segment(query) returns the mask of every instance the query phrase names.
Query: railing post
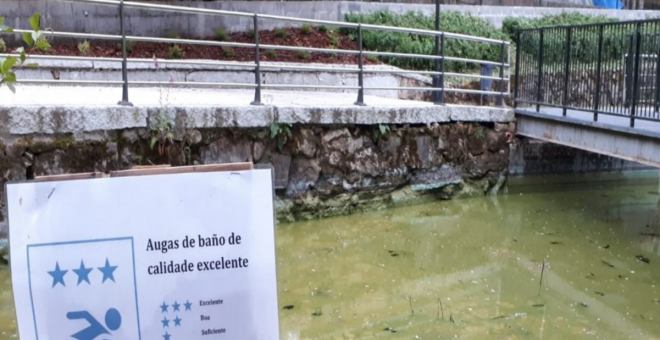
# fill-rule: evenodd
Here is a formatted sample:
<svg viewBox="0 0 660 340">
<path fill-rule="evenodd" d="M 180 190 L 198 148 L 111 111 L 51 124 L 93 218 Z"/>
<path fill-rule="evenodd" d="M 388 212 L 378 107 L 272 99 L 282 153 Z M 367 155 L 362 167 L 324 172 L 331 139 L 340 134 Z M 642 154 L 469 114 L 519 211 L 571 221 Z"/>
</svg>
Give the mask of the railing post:
<svg viewBox="0 0 660 340">
<path fill-rule="evenodd" d="M 544 31 L 545 30 L 541 29 L 539 35 L 540 33 L 540 40 L 538 62 L 537 76 L 538 78 L 537 83 L 536 108 L 536 112 L 540 112 L 540 105 L 542 98 L 542 91 L 543 69 L 543 64 L 544 42 Z"/>
<path fill-rule="evenodd" d="M 638 23 L 637 25 L 635 53 L 634 67 L 632 95 L 632 102 L 630 114 L 630 128 L 634 127 L 634 123 L 637 106 L 638 97 L 639 77 L 640 69 L 639 69 L 642 40 L 641 27 L 641 23 Z"/>
<path fill-rule="evenodd" d="M 504 107 L 504 79 L 505 57 L 505 49 L 506 43 L 502 41 L 501 48 L 500 69 L 499 77 L 500 95 L 499 94 L 497 105 L 501 107 Z"/>
<path fill-rule="evenodd" d="M 600 102 L 601 73 L 602 71 L 602 59 L 603 37 L 603 25 L 599 25 L 599 38 L 598 43 L 597 62 L 596 83 L 596 87 L 594 103 L 594 113 L 593 120 L 598 122 L 598 113 Z"/>
<path fill-rule="evenodd" d="M 251 103 L 251 105 L 263 105 L 261 101 L 261 84 L 260 61 L 259 33 L 258 19 L 258 15 L 256 12 L 253 17 L 254 40 L 255 46 L 255 84 L 256 82 L 255 95 L 254 99 Z"/>
<path fill-rule="evenodd" d="M 435 28 L 436 32 L 440 31 L 440 0 L 435 0 Z M 434 40 L 434 55 L 437 56 L 439 55 L 439 47 L 440 41 L 439 43 L 440 38 L 438 34 L 436 33 Z M 432 76 L 433 82 L 433 87 L 437 89 L 439 86 L 439 76 L 440 75 L 436 74 Z M 434 71 L 439 73 L 439 59 L 434 59 Z M 438 102 L 438 91 L 432 91 L 432 98 L 434 103 Z"/>
<path fill-rule="evenodd" d="M 358 64 L 359 68 L 358 75 L 358 84 L 359 88 L 357 102 L 356 100 L 355 105 L 362 106 L 367 106 L 364 102 L 364 94 L 363 71 L 363 57 L 362 34 L 362 28 L 361 24 L 358 24 L 358 35 L 359 57 Z"/>
<path fill-rule="evenodd" d="M 127 62 L 126 39 L 124 21 L 124 0 L 121 0 L 119 7 L 120 24 L 120 28 L 122 39 L 122 79 L 123 83 L 122 94 L 122 100 L 118 102 L 118 105 L 125 106 L 133 106 L 133 104 L 129 102 L 128 95 L 128 81 Z"/>
<path fill-rule="evenodd" d="M 566 54 L 565 57 L 565 72 L 564 87 L 562 105 L 562 116 L 567 116 L 568 96 L 569 91 L 568 91 L 570 75 L 571 43 L 572 33 L 572 27 L 568 27 L 567 30 Z"/>
<path fill-rule="evenodd" d="M 444 51 L 445 41 L 445 37 L 443 32 L 440 36 L 440 50 L 439 55 L 441 58 L 439 61 L 439 70 L 438 70 L 441 74 L 438 75 L 437 86 L 436 88 L 441 89 L 438 91 L 434 91 L 435 95 L 434 105 L 444 105 L 444 80 L 445 64 L 444 66 L 445 58 Z"/>
<path fill-rule="evenodd" d="M 518 103 L 517 102 L 519 90 L 520 67 L 520 58 L 521 60 L 520 45 L 521 35 L 520 31 L 516 31 L 516 48 L 517 46 L 516 55 L 515 73 L 514 82 L 515 80 L 514 89 L 514 108 L 517 108 Z"/>
<path fill-rule="evenodd" d="M 657 113 L 660 109 L 660 48 L 656 56 L 656 60 L 655 89 L 655 113 Z M 660 36 L 656 36 L 655 38 L 660 38 Z"/>
</svg>

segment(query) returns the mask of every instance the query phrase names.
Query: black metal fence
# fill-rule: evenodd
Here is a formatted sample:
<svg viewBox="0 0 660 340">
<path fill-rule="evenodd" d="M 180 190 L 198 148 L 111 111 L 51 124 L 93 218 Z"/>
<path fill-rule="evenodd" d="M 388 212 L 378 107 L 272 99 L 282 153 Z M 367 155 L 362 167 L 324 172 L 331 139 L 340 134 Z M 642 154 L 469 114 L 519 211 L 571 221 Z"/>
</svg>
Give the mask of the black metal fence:
<svg viewBox="0 0 660 340">
<path fill-rule="evenodd" d="M 541 107 L 559 108 L 564 116 L 571 110 L 593 113 L 593 120 L 597 122 L 599 113 L 630 118 L 630 127 L 634 126 L 636 120 L 660 121 L 660 20 L 627 22 L 521 30 L 517 34 L 517 47 L 514 95 L 516 107 L 535 105 L 537 113 Z"/>
</svg>

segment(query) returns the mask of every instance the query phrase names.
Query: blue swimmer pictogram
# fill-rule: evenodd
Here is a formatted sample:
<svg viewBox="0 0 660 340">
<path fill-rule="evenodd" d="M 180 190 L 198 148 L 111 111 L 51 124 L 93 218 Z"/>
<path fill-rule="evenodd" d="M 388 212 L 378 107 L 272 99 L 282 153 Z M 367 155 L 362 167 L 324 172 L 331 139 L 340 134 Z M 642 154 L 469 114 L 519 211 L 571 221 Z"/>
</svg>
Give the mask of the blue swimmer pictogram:
<svg viewBox="0 0 660 340">
<path fill-rule="evenodd" d="M 94 340 L 103 335 L 112 335 L 111 331 L 117 331 L 121 325 L 121 315 L 117 309 L 111 308 L 105 312 L 105 325 L 101 324 L 98 320 L 87 311 L 78 311 L 70 312 L 66 315 L 69 320 L 84 320 L 88 322 L 89 326 L 70 336 L 78 340 Z M 102 340 L 110 340 L 106 338 Z"/>
</svg>

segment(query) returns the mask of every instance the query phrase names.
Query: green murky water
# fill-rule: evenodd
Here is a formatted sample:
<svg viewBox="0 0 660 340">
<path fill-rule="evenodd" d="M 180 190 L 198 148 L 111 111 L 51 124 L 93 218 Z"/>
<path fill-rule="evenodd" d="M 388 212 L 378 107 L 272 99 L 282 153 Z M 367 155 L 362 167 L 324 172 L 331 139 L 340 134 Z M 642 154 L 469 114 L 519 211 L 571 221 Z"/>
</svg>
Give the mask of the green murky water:
<svg viewBox="0 0 660 340">
<path fill-rule="evenodd" d="M 439 202 L 384 211 L 280 226 L 277 231 L 279 303 L 282 340 L 309 339 L 660 339 L 660 224 L 658 174 L 640 178 L 608 182 L 583 183 L 588 177 L 573 177 L 574 183 L 561 185 L 545 183 L 510 186 L 510 195 Z M 0 269 L 0 339 L 10 338 L 16 331 L 8 271 Z"/>
</svg>

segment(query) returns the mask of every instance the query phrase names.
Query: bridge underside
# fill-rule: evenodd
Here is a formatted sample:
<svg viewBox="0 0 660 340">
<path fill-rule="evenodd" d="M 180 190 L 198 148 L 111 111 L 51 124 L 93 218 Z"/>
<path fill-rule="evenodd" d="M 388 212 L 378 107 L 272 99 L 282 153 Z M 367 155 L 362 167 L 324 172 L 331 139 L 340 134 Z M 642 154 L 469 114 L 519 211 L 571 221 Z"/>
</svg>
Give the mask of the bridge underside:
<svg viewBox="0 0 660 340">
<path fill-rule="evenodd" d="M 532 112 L 516 109 L 517 134 L 527 137 L 546 141 L 588 151 L 637 162 L 660 168 L 660 133 L 594 122 L 568 117 L 564 117 L 548 114 Z"/>
</svg>

